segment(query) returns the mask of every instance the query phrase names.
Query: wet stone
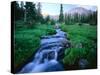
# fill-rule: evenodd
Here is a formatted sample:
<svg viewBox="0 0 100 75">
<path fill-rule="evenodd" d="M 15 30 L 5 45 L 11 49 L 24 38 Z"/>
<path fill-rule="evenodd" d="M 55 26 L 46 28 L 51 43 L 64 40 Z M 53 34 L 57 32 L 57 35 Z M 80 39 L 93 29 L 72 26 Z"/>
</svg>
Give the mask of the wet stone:
<svg viewBox="0 0 100 75">
<path fill-rule="evenodd" d="M 88 68 L 88 64 L 89 64 L 87 60 L 85 59 L 80 59 L 79 62 L 79 68 L 83 69 Z"/>
</svg>

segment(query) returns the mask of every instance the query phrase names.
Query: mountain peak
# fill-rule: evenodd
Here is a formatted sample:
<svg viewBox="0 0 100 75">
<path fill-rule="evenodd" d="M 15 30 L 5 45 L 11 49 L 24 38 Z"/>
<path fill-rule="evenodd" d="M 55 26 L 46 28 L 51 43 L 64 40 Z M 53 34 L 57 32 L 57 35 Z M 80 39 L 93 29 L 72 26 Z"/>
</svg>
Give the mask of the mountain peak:
<svg viewBox="0 0 100 75">
<path fill-rule="evenodd" d="M 84 15 L 88 15 L 91 11 L 86 9 L 82 7 L 76 7 L 72 9 L 67 12 L 72 15 L 73 15 L 77 13 L 77 14 Z"/>
</svg>

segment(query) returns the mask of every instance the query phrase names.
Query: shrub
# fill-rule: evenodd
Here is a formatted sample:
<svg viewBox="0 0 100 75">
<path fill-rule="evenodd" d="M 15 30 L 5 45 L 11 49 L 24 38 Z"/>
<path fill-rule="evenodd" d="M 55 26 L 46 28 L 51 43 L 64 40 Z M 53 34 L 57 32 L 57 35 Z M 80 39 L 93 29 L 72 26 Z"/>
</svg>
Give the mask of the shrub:
<svg viewBox="0 0 100 75">
<path fill-rule="evenodd" d="M 74 65 L 77 60 L 83 57 L 84 57 L 85 53 L 86 54 L 84 49 L 82 48 L 69 48 L 68 51 L 68 53 L 65 52 L 65 56 L 63 60 L 64 64 L 73 65 Z M 67 52 L 67 49 L 66 50 Z"/>
</svg>

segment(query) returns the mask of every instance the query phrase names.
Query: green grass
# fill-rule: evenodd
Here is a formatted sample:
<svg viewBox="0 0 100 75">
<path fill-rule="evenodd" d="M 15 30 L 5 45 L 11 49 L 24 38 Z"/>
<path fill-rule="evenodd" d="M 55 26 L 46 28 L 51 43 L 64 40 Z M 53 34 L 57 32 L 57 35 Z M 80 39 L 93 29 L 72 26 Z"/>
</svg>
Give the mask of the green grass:
<svg viewBox="0 0 100 75">
<path fill-rule="evenodd" d="M 73 65 L 76 61 L 78 59 L 81 57 L 86 55 L 86 52 L 84 50 L 86 49 L 82 48 L 83 49 L 79 48 L 70 48 L 65 51 L 65 55 L 66 55 L 64 59 L 64 63 L 66 63 L 70 65 Z"/>
<path fill-rule="evenodd" d="M 96 67 L 96 58 L 97 60 L 96 55 L 97 50 L 96 52 L 97 46 L 97 28 L 96 26 L 84 25 L 80 26 L 76 24 L 77 25 L 63 25 L 65 24 L 61 25 L 61 29 L 67 33 L 69 38 L 70 38 L 71 44 L 71 48 L 65 50 L 65 56 L 63 60 L 63 63 L 67 65 L 75 65 L 75 62 L 78 62 L 76 61 L 82 58 L 87 59 L 88 63 L 89 61 L 89 66 L 92 67 Z M 82 44 L 82 48 L 80 48 L 80 44 Z"/>
<path fill-rule="evenodd" d="M 61 29 L 67 33 L 68 33 L 68 37 L 70 38 L 71 46 L 72 47 L 65 50 L 65 55 L 63 59 L 64 66 L 69 65 L 75 65 L 75 62 L 79 59 L 83 58 L 88 60 L 90 67 L 95 67 L 96 65 L 96 54 L 97 56 L 96 52 L 97 46 L 96 47 L 97 43 L 97 31 L 96 26 L 92 26 L 86 25 L 79 26 L 78 24 L 72 25 L 63 25 L 65 24 L 61 25 Z M 41 24 L 35 25 L 31 28 L 27 28 L 27 24 L 26 26 L 23 22 L 17 22 L 16 24 L 16 28 L 14 34 L 15 44 L 15 48 L 14 53 L 15 51 L 15 57 L 14 55 L 15 61 L 14 59 L 15 63 L 14 64 L 15 68 L 18 68 L 19 67 L 24 63 L 36 52 L 37 48 L 39 48 L 40 44 L 40 39 L 41 41 L 40 37 L 46 35 L 51 35 L 56 33 L 55 29 L 54 29 L 53 25 L 49 25 Z M 79 47 L 81 42 L 82 46 L 82 48 Z"/>
<path fill-rule="evenodd" d="M 14 59 L 15 63 L 14 64 L 15 68 L 18 68 L 19 67 L 24 63 L 36 52 L 37 48 L 39 48 L 40 44 L 40 39 L 41 41 L 40 37 L 44 35 L 51 35 L 56 33 L 56 31 L 55 31 L 53 26 L 49 25 L 34 25 L 34 27 L 32 28 L 27 28 L 22 25 L 25 23 L 20 22 L 22 23 L 19 22 L 17 23 L 16 24 L 17 27 L 14 32 L 15 46 L 15 51 L 14 49 L 15 56 L 14 54 L 15 61 Z M 19 26 L 21 27 L 18 27 Z"/>
</svg>

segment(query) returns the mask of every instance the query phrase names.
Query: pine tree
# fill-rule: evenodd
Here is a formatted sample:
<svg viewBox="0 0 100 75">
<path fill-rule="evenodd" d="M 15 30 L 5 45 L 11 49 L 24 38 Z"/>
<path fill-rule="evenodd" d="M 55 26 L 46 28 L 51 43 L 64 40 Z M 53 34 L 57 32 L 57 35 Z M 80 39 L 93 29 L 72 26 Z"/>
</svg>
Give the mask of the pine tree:
<svg viewBox="0 0 100 75">
<path fill-rule="evenodd" d="M 67 14 L 65 14 L 65 24 L 68 24 L 69 22 L 69 15 Z"/>
<path fill-rule="evenodd" d="M 78 13 L 75 13 L 74 16 L 74 21 L 77 22 L 79 21 L 79 18 Z"/>
<path fill-rule="evenodd" d="M 97 11 L 94 11 L 92 15 L 92 23 L 93 25 L 97 25 Z"/>
<path fill-rule="evenodd" d="M 43 16 L 42 18 L 41 9 L 41 4 L 40 1 L 37 5 L 37 16 L 38 22 L 42 22 Z"/>
<path fill-rule="evenodd" d="M 27 16 L 26 5 L 24 5 L 25 9 L 24 7 L 24 21 L 26 24 L 27 18 Z"/>
<path fill-rule="evenodd" d="M 24 2 L 22 0 L 20 6 L 22 7 L 20 7 L 21 19 L 24 20 L 24 11 L 25 13 L 24 6 Z"/>
<path fill-rule="evenodd" d="M 20 20 L 21 16 L 20 18 L 20 9 L 19 5 L 17 1 L 13 1 L 15 2 L 12 2 L 12 6 L 14 9 L 13 8 L 14 18 L 15 22 L 16 20 Z"/>
<path fill-rule="evenodd" d="M 48 15 L 45 19 L 45 23 L 47 23 L 47 25 L 50 21 L 50 16 Z"/>
<path fill-rule="evenodd" d="M 37 15 L 36 11 L 35 4 L 31 2 L 26 2 L 25 8 L 26 10 L 26 21 L 31 25 L 37 22 Z"/>
<path fill-rule="evenodd" d="M 64 20 L 63 9 L 63 5 L 61 3 L 60 8 L 60 10 L 59 21 L 61 24 Z"/>
<path fill-rule="evenodd" d="M 94 17 L 95 25 L 97 25 L 97 18 L 98 14 L 97 16 L 97 11 L 94 12 Z"/>
</svg>

